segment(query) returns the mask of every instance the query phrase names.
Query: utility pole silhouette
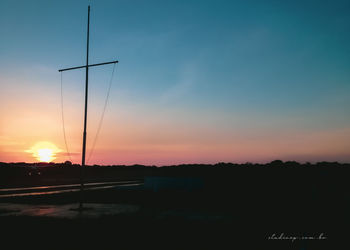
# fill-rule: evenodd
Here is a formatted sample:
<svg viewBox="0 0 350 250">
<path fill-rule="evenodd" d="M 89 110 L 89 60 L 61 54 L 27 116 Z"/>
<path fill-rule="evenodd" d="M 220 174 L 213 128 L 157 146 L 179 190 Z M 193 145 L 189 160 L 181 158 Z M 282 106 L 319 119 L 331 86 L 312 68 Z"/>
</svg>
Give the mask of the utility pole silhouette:
<svg viewBox="0 0 350 250">
<path fill-rule="evenodd" d="M 90 4 L 88 7 L 87 35 L 87 40 L 86 61 L 86 65 L 62 69 L 57 70 L 60 72 L 84 68 L 86 69 L 85 84 L 85 99 L 84 120 L 83 140 L 82 151 L 82 161 L 80 173 L 80 194 L 79 207 L 79 211 L 83 211 L 83 203 L 84 181 L 84 170 L 85 166 L 86 146 L 86 140 L 87 134 L 86 130 L 87 126 L 87 118 L 88 90 L 89 68 L 90 67 L 98 66 L 103 65 L 115 63 L 118 63 L 118 61 L 114 61 L 106 62 L 95 64 L 90 64 L 89 66 L 89 40 L 90 18 Z"/>
</svg>

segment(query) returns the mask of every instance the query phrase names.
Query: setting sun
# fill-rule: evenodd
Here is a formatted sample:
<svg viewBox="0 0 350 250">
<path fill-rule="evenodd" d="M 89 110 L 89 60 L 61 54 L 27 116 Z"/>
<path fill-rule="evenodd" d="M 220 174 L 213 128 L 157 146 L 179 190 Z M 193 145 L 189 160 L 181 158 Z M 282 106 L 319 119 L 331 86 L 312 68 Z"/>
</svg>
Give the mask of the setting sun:
<svg viewBox="0 0 350 250">
<path fill-rule="evenodd" d="M 50 149 L 39 149 L 37 153 L 38 153 L 38 157 L 39 161 L 44 162 L 49 162 L 53 160 L 53 151 Z"/>
<path fill-rule="evenodd" d="M 32 153 L 32 156 L 41 162 L 52 162 L 55 158 L 56 160 L 56 154 L 62 151 L 58 147 L 53 144 L 49 142 L 38 142 L 33 147 L 25 152 Z"/>
</svg>

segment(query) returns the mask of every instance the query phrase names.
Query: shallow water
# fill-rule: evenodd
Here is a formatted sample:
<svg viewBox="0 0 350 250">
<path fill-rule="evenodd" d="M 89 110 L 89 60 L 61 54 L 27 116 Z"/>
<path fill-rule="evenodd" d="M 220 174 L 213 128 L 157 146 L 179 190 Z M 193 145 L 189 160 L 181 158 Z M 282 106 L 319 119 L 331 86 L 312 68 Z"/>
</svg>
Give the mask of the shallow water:
<svg viewBox="0 0 350 250">
<path fill-rule="evenodd" d="M 67 185 L 45 186 L 36 187 L 16 188 L 6 188 L 0 189 L 0 198 L 15 197 L 26 196 L 41 195 L 52 194 L 56 194 L 70 192 L 75 192 L 80 191 L 80 184 L 71 184 Z M 120 181 L 118 182 L 110 182 L 88 183 L 84 184 L 84 190 L 94 190 L 112 188 L 122 186 L 139 186 L 143 184 L 136 181 Z"/>
<path fill-rule="evenodd" d="M 38 205 L 20 204 L 4 203 L 0 203 L 0 216 L 41 216 L 57 218 L 66 218 L 70 219 L 79 218 L 98 218 L 102 216 L 106 216 L 122 214 L 133 213 L 139 211 L 139 206 L 134 205 L 122 204 L 106 204 L 88 203 L 83 205 L 85 209 L 81 211 L 77 210 L 79 204 L 77 203 L 61 205 Z"/>
</svg>

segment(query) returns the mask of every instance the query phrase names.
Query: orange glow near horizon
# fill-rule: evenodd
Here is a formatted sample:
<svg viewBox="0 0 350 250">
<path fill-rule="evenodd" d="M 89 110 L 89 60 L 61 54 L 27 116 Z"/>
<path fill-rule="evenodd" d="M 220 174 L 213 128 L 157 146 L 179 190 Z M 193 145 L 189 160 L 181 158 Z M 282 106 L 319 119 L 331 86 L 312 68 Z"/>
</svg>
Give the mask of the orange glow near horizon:
<svg viewBox="0 0 350 250">
<path fill-rule="evenodd" d="M 60 149 L 52 143 L 50 142 L 43 141 L 37 143 L 28 150 L 26 150 L 27 153 L 31 153 L 33 157 L 37 160 L 41 162 L 51 162 L 56 159 L 56 154 L 62 151 L 61 149 Z"/>
<path fill-rule="evenodd" d="M 319 129 L 315 130 L 295 128 L 292 120 L 282 124 L 274 124 L 273 119 L 269 118 L 269 124 L 264 126 L 256 125 L 264 118 L 248 118 L 243 115 L 220 119 L 221 115 L 209 116 L 198 111 L 195 116 L 190 116 L 185 112 L 182 116 L 180 111 L 171 111 L 160 114 L 139 106 L 112 113 L 107 113 L 93 153 L 90 158 L 90 153 L 95 133 L 98 127 L 98 120 L 92 111 L 90 118 L 86 150 L 87 154 L 86 163 L 90 165 L 117 165 L 122 164 L 127 165 L 140 164 L 161 166 L 174 164 L 232 162 L 237 163 L 252 162 L 263 163 L 278 159 L 285 161 L 294 160 L 302 162 L 333 161 L 349 162 L 350 157 L 348 149 L 350 145 L 350 127 Z M 38 98 L 32 102 L 28 101 L 27 109 L 15 108 L 7 109 L 2 113 L 7 121 L 0 124 L 0 162 L 64 162 L 68 160 L 76 164 L 81 164 L 81 125 L 82 115 L 73 109 L 67 109 L 66 130 L 69 155 L 66 151 L 62 134 L 61 121 L 50 102 L 39 111 L 37 102 Z M 128 106 L 122 103 L 118 106 Z"/>
</svg>

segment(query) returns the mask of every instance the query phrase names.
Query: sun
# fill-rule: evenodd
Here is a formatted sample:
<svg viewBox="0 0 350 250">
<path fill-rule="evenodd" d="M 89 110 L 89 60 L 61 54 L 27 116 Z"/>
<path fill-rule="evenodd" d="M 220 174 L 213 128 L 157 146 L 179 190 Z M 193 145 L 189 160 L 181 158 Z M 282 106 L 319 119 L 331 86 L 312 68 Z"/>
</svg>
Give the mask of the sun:
<svg viewBox="0 0 350 250">
<path fill-rule="evenodd" d="M 45 162 L 50 162 L 54 159 L 53 154 L 54 154 L 52 149 L 46 148 L 42 148 L 44 149 L 38 149 L 37 152 L 38 157 L 36 157 L 40 160 L 38 161 Z"/>
<path fill-rule="evenodd" d="M 62 151 L 56 146 L 53 143 L 45 141 L 41 141 L 32 146 L 29 150 L 26 150 L 26 152 L 31 153 L 33 157 L 37 160 L 41 162 L 52 162 L 55 158 L 56 160 L 56 154 Z"/>
</svg>

